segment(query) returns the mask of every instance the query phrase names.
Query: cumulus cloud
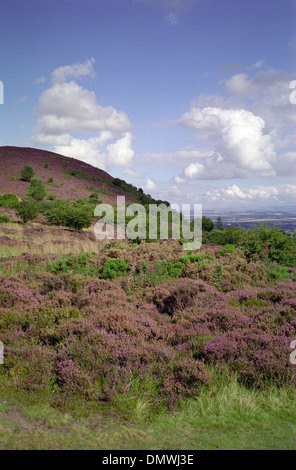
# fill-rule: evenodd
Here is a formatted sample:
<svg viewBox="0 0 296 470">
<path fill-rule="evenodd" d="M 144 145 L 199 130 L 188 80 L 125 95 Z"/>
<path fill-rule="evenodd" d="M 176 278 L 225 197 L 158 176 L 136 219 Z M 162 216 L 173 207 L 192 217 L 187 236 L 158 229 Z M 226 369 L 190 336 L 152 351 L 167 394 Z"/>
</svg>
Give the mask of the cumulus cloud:
<svg viewBox="0 0 296 470">
<path fill-rule="evenodd" d="M 56 134 L 72 131 L 91 132 L 106 131 L 106 130 L 117 133 L 125 130 L 131 126 L 126 115 L 122 112 L 118 112 L 111 106 L 103 107 L 98 104 L 96 98 L 95 93 L 83 88 L 73 81 L 69 82 L 56 84 L 43 92 L 39 100 L 39 105 L 36 111 L 43 117 L 37 123 L 36 131 L 39 132 L 45 129 L 47 133 Z"/>
<path fill-rule="evenodd" d="M 289 127 L 291 123 L 295 124 L 295 113 L 292 112 L 291 105 L 289 98 L 290 92 L 289 85 L 293 77 L 289 74 L 271 69 L 266 71 L 260 71 L 252 78 L 244 73 L 235 75 L 225 82 L 225 88 L 233 96 L 240 99 L 242 103 L 254 113 L 262 117 L 265 121 L 267 130 L 274 130 L 279 133 L 277 142 L 280 144 L 280 139 L 285 134 L 289 133 Z"/>
<path fill-rule="evenodd" d="M 113 144 L 107 145 L 108 162 L 113 165 L 118 166 L 126 166 L 130 165 L 134 156 L 135 152 L 131 149 L 132 140 L 132 136 L 128 131 L 123 137 L 119 139 Z"/>
<path fill-rule="evenodd" d="M 52 86 L 44 91 L 39 98 L 39 104 L 36 111 L 40 116 L 37 122 L 32 139 L 34 145 L 53 147 L 56 152 L 82 160 L 105 169 L 111 166 L 129 166 L 134 156 L 132 148 L 132 136 L 129 131 L 131 126 L 127 115 L 111 106 L 102 107 L 97 101 L 95 93 L 81 86 L 70 78 L 81 78 L 94 75 L 93 66 L 94 58 L 82 64 L 76 64 L 60 67 L 52 72 Z"/>
<path fill-rule="evenodd" d="M 147 179 L 145 187 L 146 190 L 153 190 L 157 187 L 156 186 L 155 182 L 151 179 Z"/>
<path fill-rule="evenodd" d="M 213 107 L 202 108 L 192 107 L 190 111 L 184 114 L 179 123 L 184 127 L 195 130 L 199 139 L 211 142 L 215 147 L 207 155 L 198 161 L 193 162 L 185 168 L 184 173 L 188 179 L 211 179 L 243 177 L 248 177 L 254 174 L 269 176 L 275 174 L 271 164 L 276 156 L 271 135 L 264 134 L 265 123 L 262 118 L 244 109 L 225 109 Z"/>
</svg>

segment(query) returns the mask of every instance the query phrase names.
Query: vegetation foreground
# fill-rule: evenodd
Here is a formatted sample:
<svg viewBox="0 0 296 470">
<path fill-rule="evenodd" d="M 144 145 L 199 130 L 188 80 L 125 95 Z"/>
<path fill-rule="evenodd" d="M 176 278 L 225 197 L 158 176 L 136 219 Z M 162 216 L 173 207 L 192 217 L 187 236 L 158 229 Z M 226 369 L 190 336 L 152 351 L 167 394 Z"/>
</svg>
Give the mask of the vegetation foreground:
<svg viewBox="0 0 296 470">
<path fill-rule="evenodd" d="M 159 450 L 228 449 L 296 449 L 296 368 L 291 344 L 296 338 L 295 289 L 296 237 L 276 229 L 262 226 L 249 230 L 223 227 L 221 219 L 215 224 L 203 216 L 203 246 L 197 251 L 184 251 L 183 240 L 112 241 L 108 243 L 96 240 L 93 230 L 95 206 L 99 203 L 98 194 L 114 204 L 116 196 L 122 191 L 133 201 L 143 204 L 160 203 L 133 186 L 88 168 L 86 174 L 81 164 L 46 153 L 51 163 L 41 162 L 39 152 L 34 151 L 35 167 L 25 164 L 17 181 L 19 195 L 7 193 L 0 196 L 0 340 L 4 346 L 4 363 L 0 365 L 0 449 L 155 449 Z M 71 200 L 49 192 L 50 187 L 70 195 L 77 179 L 82 181 L 79 195 Z"/>
<path fill-rule="evenodd" d="M 174 241 L 134 244 L 112 242 L 103 246 L 95 239 L 90 229 L 79 233 L 38 223 L 20 224 L 15 222 L 0 224 L 1 248 L 0 275 L 0 322 L 1 340 L 5 345 L 5 362 L 0 367 L 0 449 L 294 449 L 296 433 L 295 386 L 296 366 L 290 363 L 290 343 L 296 336 L 294 267 L 288 268 L 268 259 L 266 246 L 255 256 L 232 244 L 217 245 L 205 244 L 196 252 L 185 252 L 181 242 Z M 222 230 L 204 234 L 204 238 L 221 236 Z M 234 232 L 225 230 L 224 241 Z"/>
</svg>

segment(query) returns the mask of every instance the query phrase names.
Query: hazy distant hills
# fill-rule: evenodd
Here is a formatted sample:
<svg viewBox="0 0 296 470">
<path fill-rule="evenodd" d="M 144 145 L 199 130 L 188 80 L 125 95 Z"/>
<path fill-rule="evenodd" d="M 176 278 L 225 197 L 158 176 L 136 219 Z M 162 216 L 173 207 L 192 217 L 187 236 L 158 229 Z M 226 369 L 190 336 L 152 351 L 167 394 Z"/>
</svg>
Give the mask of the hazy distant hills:
<svg viewBox="0 0 296 470">
<path fill-rule="evenodd" d="M 289 209 L 283 209 L 285 210 L 265 211 L 260 210 L 256 211 L 250 211 L 240 212 L 232 211 L 208 212 L 206 215 L 214 221 L 220 216 L 224 226 L 226 228 L 230 226 L 240 226 L 244 228 L 250 228 L 256 225 L 264 224 L 273 227 L 277 227 L 287 232 L 296 232 L 296 217 L 295 210 Z"/>
</svg>

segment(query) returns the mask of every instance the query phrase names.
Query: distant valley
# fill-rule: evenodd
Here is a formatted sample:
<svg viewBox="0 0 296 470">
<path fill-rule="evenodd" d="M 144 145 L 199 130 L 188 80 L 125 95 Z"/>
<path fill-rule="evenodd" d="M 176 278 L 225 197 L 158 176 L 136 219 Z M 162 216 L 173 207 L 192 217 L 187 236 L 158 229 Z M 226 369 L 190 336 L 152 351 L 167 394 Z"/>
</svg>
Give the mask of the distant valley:
<svg viewBox="0 0 296 470">
<path fill-rule="evenodd" d="M 256 225 L 264 224 L 273 227 L 277 227 L 289 233 L 296 232 L 296 218 L 295 211 L 289 210 L 285 210 L 281 211 L 252 211 L 246 212 L 226 211 L 208 212 L 203 214 L 215 221 L 219 215 L 222 219 L 224 227 L 234 226 L 235 227 L 240 226 L 244 228 L 250 228 Z"/>
</svg>

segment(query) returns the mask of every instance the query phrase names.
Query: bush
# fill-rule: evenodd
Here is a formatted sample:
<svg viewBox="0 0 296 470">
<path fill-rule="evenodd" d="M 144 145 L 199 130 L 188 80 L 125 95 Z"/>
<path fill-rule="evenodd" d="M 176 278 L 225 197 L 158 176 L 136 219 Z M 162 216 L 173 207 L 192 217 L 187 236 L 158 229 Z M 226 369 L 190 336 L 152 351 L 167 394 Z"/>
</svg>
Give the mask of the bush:
<svg viewBox="0 0 296 470">
<path fill-rule="evenodd" d="M 264 226 L 260 226 L 253 229 L 244 231 L 241 245 L 244 252 L 249 259 L 255 258 L 264 260 L 268 260 L 286 266 L 295 266 L 296 262 L 296 243 L 292 235 L 286 234 L 281 229 Z"/>
<path fill-rule="evenodd" d="M 80 232 L 83 228 L 87 228 L 91 226 L 92 220 L 92 215 L 91 213 L 86 211 L 82 208 L 78 208 L 76 207 L 70 206 L 67 211 L 66 213 L 65 224 L 67 227 L 75 229 L 75 231 Z"/>
<path fill-rule="evenodd" d="M 222 230 L 214 230 L 210 233 L 206 234 L 206 237 L 203 238 L 203 242 L 205 243 L 225 245 L 229 244 L 238 245 L 245 231 L 241 228 L 235 227 L 229 227 L 229 228 Z"/>
<path fill-rule="evenodd" d="M 47 265 L 47 271 L 54 274 L 64 273 L 81 274 L 91 276 L 98 274 L 98 267 L 96 261 L 96 255 L 80 254 L 78 255 L 74 255 L 64 256 L 59 259 L 58 260 Z"/>
<path fill-rule="evenodd" d="M 49 222 L 55 225 L 62 225 L 71 228 L 75 229 L 75 231 L 80 232 L 83 228 L 87 228 L 91 225 L 92 221 L 92 211 L 88 208 L 80 207 L 74 204 L 70 205 L 65 201 L 58 200 L 57 203 L 53 203 L 51 206 L 47 206 L 43 208 L 43 212 L 46 216 Z"/>
<path fill-rule="evenodd" d="M 98 194 L 94 192 L 89 196 L 89 200 L 92 202 L 100 203 L 97 201 L 99 201 L 98 198 Z"/>
<path fill-rule="evenodd" d="M 35 200 L 30 199 L 26 199 L 19 203 L 17 211 L 18 214 L 21 218 L 24 223 L 26 223 L 30 220 L 32 220 L 36 218 L 38 214 L 38 208 Z"/>
<path fill-rule="evenodd" d="M 6 193 L 8 194 L 1 195 L 0 198 L 0 206 L 2 207 L 14 209 L 17 208 L 17 207 L 19 203 L 18 199 L 14 194 Z"/>
<path fill-rule="evenodd" d="M 8 217 L 4 215 L 0 215 L 0 223 L 9 223 L 10 221 L 9 217 Z"/>
<path fill-rule="evenodd" d="M 34 171 L 32 166 L 27 164 L 27 165 L 23 166 L 25 167 L 21 170 L 21 180 L 24 181 L 30 182 L 31 180 L 34 176 Z"/>
<path fill-rule="evenodd" d="M 230 244 L 228 244 L 224 246 L 217 254 L 218 257 L 225 255 L 226 253 L 230 253 L 231 254 L 235 252 L 235 246 Z"/>
<path fill-rule="evenodd" d="M 42 201 L 44 198 L 46 194 L 46 190 L 43 183 L 41 179 L 35 178 L 31 178 L 30 185 L 27 192 L 27 196 L 32 198 L 36 200 L 37 201 Z"/>
<path fill-rule="evenodd" d="M 101 275 L 102 279 L 113 279 L 120 276 L 124 276 L 125 275 L 128 268 L 128 266 L 126 262 L 120 259 L 108 259 L 105 263 L 102 270 Z"/>
</svg>

